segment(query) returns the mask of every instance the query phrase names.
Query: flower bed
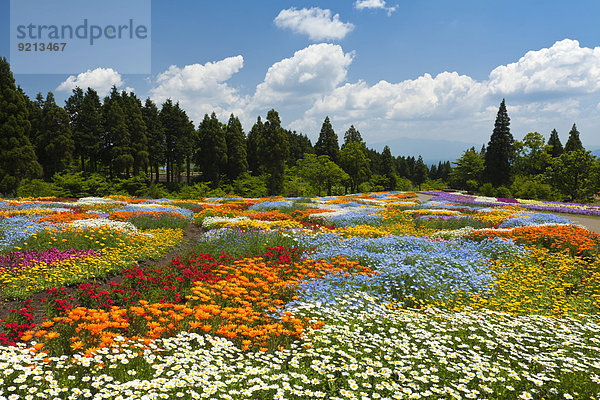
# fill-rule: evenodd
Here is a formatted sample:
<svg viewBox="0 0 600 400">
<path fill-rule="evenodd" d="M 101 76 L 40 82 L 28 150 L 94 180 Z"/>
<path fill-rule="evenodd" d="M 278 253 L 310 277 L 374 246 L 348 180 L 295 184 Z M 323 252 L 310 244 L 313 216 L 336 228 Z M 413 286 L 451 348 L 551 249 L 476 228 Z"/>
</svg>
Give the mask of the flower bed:
<svg viewBox="0 0 600 400">
<path fill-rule="evenodd" d="M 17 397 L 132 398 L 306 399 L 388 398 L 597 399 L 600 392 L 600 318 L 600 236 L 558 216 L 530 212 L 522 203 L 504 199 L 462 202 L 440 197 L 423 205 L 410 193 L 376 193 L 323 198 L 213 199 L 183 201 L 117 198 L 74 200 L 52 199 L 2 202 L 2 293 L 43 296 L 41 309 L 35 299 L 27 299 L 10 310 L 2 323 L 0 358 L 0 395 Z M 182 250 L 172 250 L 182 241 L 183 231 L 193 222 L 199 231 Z M 137 261 L 171 251 L 173 258 L 158 265 L 138 265 Z M 89 279 L 118 273 L 118 280 L 106 285 Z M 139 217 L 182 226 L 149 226 L 139 223 Z M 47 319 L 33 322 L 41 312 Z"/>
</svg>

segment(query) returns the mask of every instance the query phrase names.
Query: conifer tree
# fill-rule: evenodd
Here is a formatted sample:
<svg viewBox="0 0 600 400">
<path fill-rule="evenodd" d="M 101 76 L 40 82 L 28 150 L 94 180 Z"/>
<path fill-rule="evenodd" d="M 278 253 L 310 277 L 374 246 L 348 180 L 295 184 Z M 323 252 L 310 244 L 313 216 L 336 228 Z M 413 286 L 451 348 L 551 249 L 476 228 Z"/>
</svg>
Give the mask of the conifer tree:
<svg viewBox="0 0 600 400">
<path fill-rule="evenodd" d="M 264 125 L 262 121 L 260 116 L 258 116 L 257 121 L 253 126 L 250 131 L 247 138 L 247 155 L 248 167 L 253 175 L 258 175 L 262 174 L 264 167 L 263 169 L 262 163 L 259 152 L 259 144 L 262 140 L 262 137 L 264 133 Z"/>
<path fill-rule="evenodd" d="M 36 158 L 34 147 L 29 140 L 28 135 L 31 126 L 28 120 L 28 112 L 27 99 L 17 88 L 8 61 L 4 58 L 0 58 L 0 192 L 5 194 L 14 193 L 21 180 L 25 178 L 33 178 L 38 176 L 42 173 L 42 169 Z"/>
<path fill-rule="evenodd" d="M 65 171 L 69 166 L 72 159 L 74 148 L 74 143 L 70 128 L 70 122 L 68 114 L 64 109 L 56 104 L 53 93 L 49 92 L 42 106 L 40 118 L 36 125 L 35 144 L 38 160 L 43 169 L 43 176 L 47 181 L 56 173 Z"/>
<path fill-rule="evenodd" d="M 225 170 L 227 177 L 232 181 L 248 170 L 248 166 L 246 144 L 246 138 L 239 118 L 231 114 L 227 125 L 225 138 L 227 150 L 227 164 Z"/>
<path fill-rule="evenodd" d="M 355 129 L 355 128 L 352 124 L 349 129 L 345 132 L 344 137 L 344 143 L 343 143 L 341 148 L 343 149 L 347 144 L 353 141 L 359 142 L 360 144 L 364 143 L 361 135 L 359 131 Z"/>
<path fill-rule="evenodd" d="M 556 130 L 557 129 L 553 129 L 547 143 L 551 147 L 550 152 L 550 154 L 553 158 L 558 157 L 562 154 L 564 150 L 561 142 L 560 141 L 558 134 Z"/>
<path fill-rule="evenodd" d="M 485 169 L 484 173 L 486 178 L 492 185 L 497 186 L 509 184 L 511 177 L 511 166 L 514 155 L 514 139 L 509 129 L 510 121 L 506 108 L 504 98 L 500 105 L 495 122 L 495 126 L 485 153 Z"/>
<path fill-rule="evenodd" d="M 319 137 L 314 147 L 315 153 L 318 155 L 316 156 L 325 155 L 329 156 L 330 160 L 336 163 L 338 162 L 338 155 L 339 151 L 338 138 L 333 129 L 328 116 L 327 116 L 324 121 L 322 125 Z"/>
<path fill-rule="evenodd" d="M 198 133 L 199 151 L 196 152 L 196 165 L 201 169 L 203 180 L 212 182 L 217 186 L 220 182 L 221 178 L 227 167 L 228 158 L 227 154 L 228 150 L 225 136 L 226 134 L 225 129 L 218 119 L 214 111 L 209 118 L 207 113 L 199 126 Z"/>
<path fill-rule="evenodd" d="M 416 185 L 418 185 L 419 190 L 421 190 L 421 185 L 427 180 L 428 172 L 429 172 L 427 167 L 423 161 L 423 159 L 421 155 L 420 154 L 415 164 L 415 167 L 414 176 L 413 180 Z"/>
<path fill-rule="evenodd" d="M 150 179 L 152 180 L 154 169 L 155 179 L 157 183 L 159 181 L 160 173 L 160 166 L 164 163 L 166 147 L 164 129 L 161 123 L 157 106 L 150 98 L 147 98 L 142 109 L 142 114 L 147 131 L 150 174 Z"/>
<path fill-rule="evenodd" d="M 264 127 L 263 134 L 259 143 L 259 154 L 263 162 L 265 171 L 268 175 L 267 182 L 267 187 L 270 195 L 280 194 L 283 190 L 283 186 L 285 167 L 285 161 L 288 155 L 289 147 L 285 131 L 281 126 L 281 122 L 277 111 L 272 109 L 268 112 Z"/>
<path fill-rule="evenodd" d="M 389 146 L 386 145 L 383 150 L 381 157 L 382 165 L 382 174 L 386 177 L 387 183 L 386 190 L 394 190 L 396 187 L 397 179 L 395 165 L 395 161 L 391 153 Z"/>
<path fill-rule="evenodd" d="M 573 151 L 582 150 L 584 150 L 584 148 L 581 141 L 579 137 L 580 134 L 576 127 L 576 124 L 573 124 L 571 131 L 569 133 L 569 137 L 565 145 L 564 150 L 565 153 Z"/>
<path fill-rule="evenodd" d="M 109 166 L 110 175 L 112 179 L 114 173 L 118 176 L 129 175 L 129 169 L 133 164 L 134 160 L 132 155 L 131 142 L 126 120 L 126 115 L 124 109 L 124 101 L 114 85 L 109 96 L 104 99 L 103 108 L 104 143 L 103 160 L 105 164 Z"/>
<path fill-rule="evenodd" d="M 133 92 L 128 94 L 123 90 L 122 95 L 124 102 L 124 106 L 127 116 L 126 120 L 131 143 L 131 154 L 133 158 L 133 176 L 139 175 L 140 171 L 145 171 L 149 163 L 149 156 L 148 145 L 147 130 L 142 113 L 142 106 L 140 101 Z"/>
</svg>

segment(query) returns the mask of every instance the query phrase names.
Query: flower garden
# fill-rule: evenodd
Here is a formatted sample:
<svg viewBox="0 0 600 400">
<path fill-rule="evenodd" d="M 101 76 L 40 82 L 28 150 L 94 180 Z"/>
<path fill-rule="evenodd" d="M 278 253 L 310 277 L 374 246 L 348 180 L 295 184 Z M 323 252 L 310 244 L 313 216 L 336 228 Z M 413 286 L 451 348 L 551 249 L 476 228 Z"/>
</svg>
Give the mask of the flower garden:
<svg viewBox="0 0 600 400">
<path fill-rule="evenodd" d="M 193 201 L 135 199 L 115 196 L 105 198 L 0 200 L 0 287 L 3 303 L 0 312 L 0 399 L 311 399 L 600 399 L 600 236 L 561 216 L 542 211 L 558 211 L 596 215 L 596 209 L 581 205 L 547 204 L 436 193 L 431 201 L 421 202 L 415 194 L 394 192 L 317 198 L 209 198 Z"/>
</svg>

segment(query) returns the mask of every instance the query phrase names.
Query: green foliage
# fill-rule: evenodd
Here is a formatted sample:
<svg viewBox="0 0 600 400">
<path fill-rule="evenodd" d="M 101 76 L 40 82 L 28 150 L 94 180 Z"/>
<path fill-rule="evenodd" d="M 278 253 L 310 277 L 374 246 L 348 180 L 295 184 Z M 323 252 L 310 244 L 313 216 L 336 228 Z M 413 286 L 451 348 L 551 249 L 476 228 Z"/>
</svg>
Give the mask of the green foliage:
<svg viewBox="0 0 600 400">
<path fill-rule="evenodd" d="M 123 107 L 127 116 L 126 121 L 131 143 L 131 155 L 133 158 L 133 175 L 139 175 L 141 171 L 146 171 L 149 164 L 149 149 L 148 144 L 147 129 L 142 112 L 142 106 L 140 101 L 133 92 L 128 94 L 123 91 L 122 96 L 124 105 Z"/>
<path fill-rule="evenodd" d="M 37 160 L 34 148 L 28 137 L 30 126 L 28 119 L 28 109 L 25 95 L 16 88 L 14 79 L 9 64 L 5 58 L 0 58 L 0 193 L 14 193 L 22 179 L 38 177 L 43 172 Z"/>
<path fill-rule="evenodd" d="M 549 184 L 540 182 L 539 179 L 532 179 L 519 175 L 517 175 L 511 187 L 511 191 L 516 198 L 526 199 L 549 200 L 558 200 L 552 188 Z"/>
<path fill-rule="evenodd" d="M 412 191 L 413 187 L 412 182 L 408 179 L 404 177 L 402 177 L 397 180 L 396 185 L 396 190 L 403 191 Z"/>
<path fill-rule="evenodd" d="M 255 198 L 264 197 L 268 195 L 266 183 L 266 176 L 263 175 L 259 176 L 253 176 L 246 172 L 240 175 L 232 184 L 234 193 L 240 196 L 247 198 Z"/>
<path fill-rule="evenodd" d="M 227 125 L 225 138 L 227 151 L 227 164 L 224 172 L 231 181 L 239 177 L 244 172 L 248 171 L 247 153 L 246 146 L 246 138 L 241 123 L 238 118 L 231 114 Z"/>
<path fill-rule="evenodd" d="M 206 113 L 198 129 L 198 144 L 199 148 L 196 154 L 195 162 L 202 173 L 202 180 L 212 182 L 216 185 L 220 184 L 221 177 L 226 171 L 228 164 L 228 152 L 225 127 L 220 123 L 214 111 L 209 117 Z"/>
<path fill-rule="evenodd" d="M 600 189 L 600 168 L 591 152 L 580 149 L 573 151 L 566 151 L 559 157 L 553 159 L 551 166 L 546 170 L 546 175 L 553 187 L 561 193 L 564 199 L 570 201 L 583 202 L 592 200 L 594 194 Z"/>
<path fill-rule="evenodd" d="M 495 197 L 496 193 L 494 188 L 491 183 L 487 182 L 486 181 L 479 189 L 479 193 L 480 193 L 485 196 L 491 197 Z"/>
<path fill-rule="evenodd" d="M 419 190 L 421 190 L 421 185 L 426 181 L 428 176 L 428 172 L 429 172 L 427 167 L 424 163 L 421 155 L 419 155 L 418 159 L 415 165 L 415 169 L 414 173 L 413 178 L 414 183 L 419 187 Z"/>
<path fill-rule="evenodd" d="M 250 131 L 247 138 L 247 155 L 248 167 L 253 175 L 261 175 L 263 171 L 262 163 L 259 151 L 260 143 L 264 139 L 262 139 L 264 132 L 264 124 L 263 124 L 260 116 L 258 116 L 257 121 L 253 126 Z"/>
<path fill-rule="evenodd" d="M 364 144 L 362 137 L 359 131 L 355 129 L 355 128 L 352 124 L 349 129 L 345 132 L 344 137 L 344 142 L 341 147 L 342 149 L 346 146 L 351 142 L 357 142 L 361 144 Z"/>
<path fill-rule="evenodd" d="M 152 180 L 153 168 L 156 175 L 156 182 L 159 178 L 159 165 L 162 165 L 165 159 L 166 145 L 164 128 L 159 117 L 159 112 L 157 106 L 148 98 L 145 102 L 144 106 L 142 109 L 142 116 L 147 130 L 148 146 L 150 173 L 150 177 Z"/>
<path fill-rule="evenodd" d="M 20 183 L 16 193 L 18 197 L 48 197 L 59 196 L 61 192 L 58 186 L 51 182 L 47 182 L 43 180 L 39 179 L 23 179 Z"/>
<path fill-rule="evenodd" d="M 496 189 L 496 197 L 503 198 L 508 198 L 512 197 L 512 195 L 511 191 L 508 187 L 504 186 L 501 186 Z"/>
<path fill-rule="evenodd" d="M 330 122 L 329 117 L 326 117 L 322 125 L 319 137 L 314 147 L 315 152 L 318 156 L 325 155 L 329 157 L 329 159 L 336 163 L 338 162 L 339 148 L 338 139 L 337 135 L 334 131 Z"/>
<path fill-rule="evenodd" d="M 286 133 L 288 137 L 289 147 L 289 155 L 287 161 L 288 166 L 296 165 L 296 162 L 300 159 L 304 157 L 304 154 L 313 154 L 314 150 L 310 140 L 306 135 L 299 134 L 294 131 L 294 132 L 287 130 Z"/>
<path fill-rule="evenodd" d="M 486 179 L 495 186 L 509 183 L 511 178 L 511 166 L 514 155 L 514 140 L 509 128 L 510 120 L 508 116 L 504 99 L 502 99 L 496 119 L 495 126 L 485 153 L 485 167 L 484 171 Z"/>
<path fill-rule="evenodd" d="M 365 151 L 366 150 L 364 145 L 356 141 L 350 141 L 340 152 L 340 164 L 343 169 L 350 177 L 350 188 L 351 192 L 355 192 L 358 189 L 359 185 L 367 180 L 370 174 L 369 160 L 366 156 Z"/>
<path fill-rule="evenodd" d="M 547 143 L 549 147 L 549 154 L 554 158 L 560 156 L 563 152 L 564 150 L 559 138 L 558 133 L 555 128 L 553 129 Z"/>
<path fill-rule="evenodd" d="M 297 197 L 311 195 L 316 195 L 316 190 L 304 179 L 298 175 L 296 166 L 286 170 L 285 178 L 283 186 L 283 191 L 282 195 L 288 197 Z"/>
<path fill-rule="evenodd" d="M 550 162 L 552 157 L 550 153 L 551 148 L 544 145 L 545 140 L 543 136 L 537 132 L 530 132 L 525 135 L 524 140 L 515 142 L 515 154 L 514 169 L 515 173 L 525 175 L 537 175 L 544 172 Z"/>
<path fill-rule="evenodd" d="M 576 127 L 576 124 L 573 124 L 573 125 L 570 132 L 569 133 L 569 137 L 566 144 L 565 145 L 564 152 L 569 152 L 581 150 L 584 150 L 584 148 L 581 141 L 579 137 L 580 134 Z"/>
<path fill-rule="evenodd" d="M 463 155 L 454 163 L 455 167 L 450 174 L 450 180 L 453 186 L 463 189 L 473 190 L 473 184 L 468 185 L 467 182 L 471 181 L 475 181 L 475 187 L 479 186 L 482 180 L 484 171 L 484 159 L 480 153 L 476 152 L 474 148 L 471 148 L 463 153 Z"/>
<path fill-rule="evenodd" d="M 382 170 L 383 174 L 386 178 L 387 182 L 383 185 L 386 190 L 394 190 L 396 186 L 397 175 L 396 174 L 395 161 L 391 153 L 390 147 L 386 145 L 382 152 Z"/>
<path fill-rule="evenodd" d="M 329 196 L 332 196 L 332 188 L 333 186 L 349 179 L 349 176 L 326 155 L 305 154 L 304 157 L 297 162 L 298 168 L 297 173 L 303 178 L 310 183 L 313 187 L 317 189 L 317 193 L 320 197 L 322 189 L 326 189 Z"/>
<path fill-rule="evenodd" d="M 267 177 L 267 187 L 270 195 L 274 195 L 282 192 L 283 186 L 285 167 L 285 162 L 289 153 L 289 147 L 285 131 L 281 126 L 279 115 L 274 109 L 268 111 L 262 136 L 260 138 L 258 150 Z"/>
</svg>

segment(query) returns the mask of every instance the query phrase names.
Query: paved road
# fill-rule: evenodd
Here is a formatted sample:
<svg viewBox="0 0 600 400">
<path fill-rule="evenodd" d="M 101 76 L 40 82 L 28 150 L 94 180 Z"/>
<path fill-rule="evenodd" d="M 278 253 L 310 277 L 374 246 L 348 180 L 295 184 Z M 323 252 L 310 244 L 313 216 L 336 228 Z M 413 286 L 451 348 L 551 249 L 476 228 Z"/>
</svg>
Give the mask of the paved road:
<svg viewBox="0 0 600 400">
<path fill-rule="evenodd" d="M 595 232 L 600 233 L 600 216 L 588 216 L 576 214 L 564 213 L 552 213 L 558 215 L 576 222 L 590 230 Z M 417 198 L 423 202 L 431 200 L 433 196 L 421 193 L 417 193 Z"/>
</svg>

